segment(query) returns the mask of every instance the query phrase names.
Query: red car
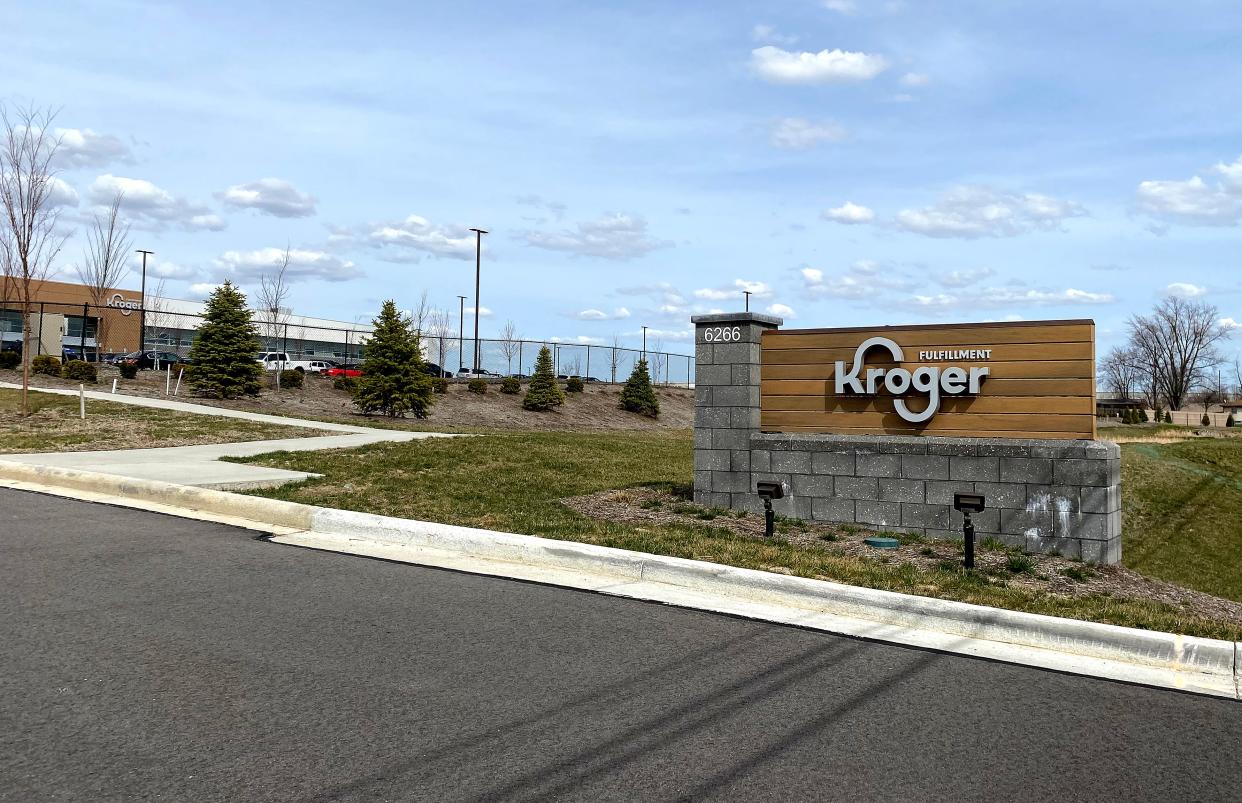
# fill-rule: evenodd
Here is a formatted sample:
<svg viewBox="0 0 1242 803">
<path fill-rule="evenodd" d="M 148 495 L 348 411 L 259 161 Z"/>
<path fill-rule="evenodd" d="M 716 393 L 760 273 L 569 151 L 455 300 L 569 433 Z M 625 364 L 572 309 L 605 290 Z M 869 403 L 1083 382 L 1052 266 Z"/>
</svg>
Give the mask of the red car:
<svg viewBox="0 0 1242 803">
<path fill-rule="evenodd" d="M 344 376 L 349 377 L 360 377 L 364 374 L 360 369 L 354 368 L 338 367 L 327 368 L 323 373 L 325 376 L 330 377 Z"/>
</svg>

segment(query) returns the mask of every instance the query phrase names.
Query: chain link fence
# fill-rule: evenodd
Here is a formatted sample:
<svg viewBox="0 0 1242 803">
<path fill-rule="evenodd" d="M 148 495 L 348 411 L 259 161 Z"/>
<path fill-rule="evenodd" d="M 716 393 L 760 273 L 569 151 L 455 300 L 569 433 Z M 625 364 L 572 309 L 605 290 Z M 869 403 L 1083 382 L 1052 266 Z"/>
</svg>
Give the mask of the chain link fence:
<svg viewBox="0 0 1242 803">
<path fill-rule="evenodd" d="M 172 311 L 154 303 L 145 309 L 135 304 L 99 305 L 41 302 L 30 305 L 31 353 L 94 361 L 108 360 L 128 352 L 153 350 L 187 357 L 203 318 L 201 314 Z M 567 343 L 552 340 L 479 338 L 478 345 L 478 369 L 499 376 L 532 374 L 540 348 L 546 346 L 552 354 L 555 374 L 562 377 L 577 376 L 602 382 L 625 382 L 644 351 L 616 345 Z M 366 324 L 328 326 L 291 315 L 256 312 L 253 316 L 260 335 L 261 350 L 283 352 L 292 360 L 328 360 L 347 367 L 361 363 L 372 327 Z M 449 374 L 469 373 L 475 366 L 475 340 L 460 333 L 422 331 L 421 340 L 425 359 Z M 662 351 L 646 351 L 648 369 L 655 384 L 691 386 L 694 374 L 694 357 Z M 22 313 L 12 303 L 0 306 L 0 348 L 18 350 L 22 348 Z M 140 349 L 139 330 L 146 330 Z"/>
</svg>

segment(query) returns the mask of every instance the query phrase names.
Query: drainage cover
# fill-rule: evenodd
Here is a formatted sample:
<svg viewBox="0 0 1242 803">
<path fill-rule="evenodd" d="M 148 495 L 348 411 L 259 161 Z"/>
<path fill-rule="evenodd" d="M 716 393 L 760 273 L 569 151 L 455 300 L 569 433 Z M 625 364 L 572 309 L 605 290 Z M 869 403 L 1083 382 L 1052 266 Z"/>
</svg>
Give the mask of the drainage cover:
<svg viewBox="0 0 1242 803">
<path fill-rule="evenodd" d="M 900 544 L 898 539 L 890 537 L 880 537 L 869 537 L 864 539 L 864 543 L 874 548 L 881 549 L 897 549 Z"/>
</svg>

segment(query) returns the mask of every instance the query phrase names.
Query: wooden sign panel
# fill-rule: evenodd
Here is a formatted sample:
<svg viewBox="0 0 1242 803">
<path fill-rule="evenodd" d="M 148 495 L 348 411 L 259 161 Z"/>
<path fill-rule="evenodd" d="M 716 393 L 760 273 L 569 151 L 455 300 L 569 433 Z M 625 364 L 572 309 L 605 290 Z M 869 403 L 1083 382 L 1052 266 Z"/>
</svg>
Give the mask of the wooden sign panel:
<svg viewBox="0 0 1242 803">
<path fill-rule="evenodd" d="M 1065 439 L 1095 439 L 1095 328 L 1092 320 L 766 331 L 762 337 L 761 390 L 761 430 L 768 432 L 789 432 Z"/>
</svg>

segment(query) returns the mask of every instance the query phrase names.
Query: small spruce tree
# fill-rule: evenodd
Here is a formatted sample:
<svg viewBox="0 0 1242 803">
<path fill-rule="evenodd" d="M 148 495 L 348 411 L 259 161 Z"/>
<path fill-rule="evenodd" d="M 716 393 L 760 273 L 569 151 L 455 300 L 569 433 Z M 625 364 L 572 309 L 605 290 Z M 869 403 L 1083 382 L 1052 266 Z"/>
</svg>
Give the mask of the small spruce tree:
<svg viewBox="0 0 1242 803">
<path fill-rule="evenodd" d="M 1143 410 L 1139 410 L 1139 423 L 1148 423 L 1149 419 L 1145 409 L 1141 409 Z"/>
<path fill-rule="evenodd" d="M 1228 414 L 1225 424 L 1226 427 L 1231 428 L 1236 426 L 1235 416 L 1232 412 Z"/>
<path fill-rule="evenodd" d="M 262 367 L 255 359 L 260 349 L 260 341 L 243 293 L 230 282 L 226 282 L 212 292 L 206 303 L 203 322 L 188 354 L 194 365 L 191 382 L 195 392 L 217 398 L 233 398 L 240 395 L 255 395 L 259 393 Z"/>
<path fill-rule="evenodd" d="M 640 359 L 635 365 L 621 392 L 620 405 L 622 409 L 654 418 L 659 417 L 659 401 L 652 386 L 646 359 Z"/>
<path fill-rule="evenodd" d="M 1202 416 L 1201 421 L 1201 426 L 1211 426 L 1211 419 L 1206 411 Z"/>
<path fill-rule="evenodd" d="M 525 409 L 536 411 L 546 411 L 564 403 L 565 397 L 563 392 L 557 383 L 553 370 L 551 353 L 547 346 L 542 346 L 538 355 L 533 373 L 523 403 Z"/>
<path fill-rule="evenodd" d="M 1173 419 L 1171 411 L 1165 411 L 1165 422 L 1169 424 L 1174 424 Z"/>
<path fill-rule="evenodd" d="M 426 418 L 434 402 L 431 378 L 425 371 L 418 334 L 411 331 L 408 321 L 400 315 L 393 300 L 386 300 L 373 324 L 373 331 L 366 345 L 365 355 L 361 368 L 362 374 L 353 393 L 354 403 L 364 413 L 380 413 L 396 418 L 410 412 L 418 418 Z"/>
</svg>

